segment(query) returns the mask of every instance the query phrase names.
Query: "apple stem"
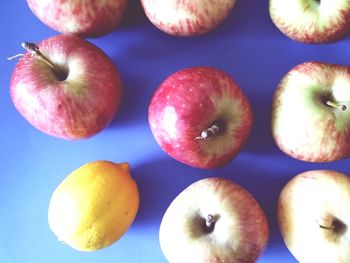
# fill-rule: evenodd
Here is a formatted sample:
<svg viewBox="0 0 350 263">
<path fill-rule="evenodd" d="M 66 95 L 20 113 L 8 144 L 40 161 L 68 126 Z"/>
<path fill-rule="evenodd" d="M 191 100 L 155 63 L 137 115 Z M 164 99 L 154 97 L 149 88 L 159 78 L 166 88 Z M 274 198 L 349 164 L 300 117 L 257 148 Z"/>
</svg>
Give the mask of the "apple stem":
<svg viewBox="0 0 350 263">
<path fill-rule="evenodd" d="M 206 219 L 206 225 L 208 229 L 211 229 L 212 228 L 214 223 L 215 223 L 215 219 L 214 215 L 210 214 L 209 213 Z"/>
<path fill-rule="evenodd" d="M 317 220 L 317 224 L 318 224 L 320 228 L 327 230 L 334 230 L 335 228 L 335 226 L 333 222 L 329 227 L 329 224 L 325 224 L 321 223 Z"/>
<path fill-rule="evenodd" d="M 322 225 L 319 224 L 319 227 L 323 229 L 330 230 L 334 230 L 334 228 L 332 225 L 331 227 Z"/>
<path fill-rule="evenodd" d="M 35 55 L 42 59 L 46 64 L 52 68 L 57 75 L 58 77 L 62 77 L 66 75 L 64 71 L 63 71 L 52 62 L 40 51 L 38 46 L 36 44 L 24 41 L 21 45 L 25 50 L 31 53 L 31 56 L 35 56 Z M 23 56 L 25 55 L 21 53 L 7 58 L 8 60 L 12 60 L 18 57 Z"/>
<path fill-rule="evenodd" d="M 40 57 L 40 58 L 44 60 L 44 62 L 48 64 L 52 69 L 57 70 L 56 66 L 44 55 L 42 53 L 39 49 L 39 48 L 36 44 L 28 42 L 24 42 L 23 41 L 22 46 L 24 49 L 32 54 L 32 56 L 36 55 Z"/>
<path fill-rule="evenodd" d="M 335 103 L 331 101 L 327 100 L 329 101 L 326 101 L 326 105 L 331 107 L 339 109 L 343 111 L 345 111 L 347 109 L 346 105 L 342 104 Z"/>
<path fill-rule="evenodd" d="M 213 136 L 217 134 L 219 132 L 219 128 L 218 124 L 214 123 L 211 127 L 202 131 L 200 136 L 199 136 L 194 139 L 204 140 L 208 139 L 208 138 Z"/>
</svg>

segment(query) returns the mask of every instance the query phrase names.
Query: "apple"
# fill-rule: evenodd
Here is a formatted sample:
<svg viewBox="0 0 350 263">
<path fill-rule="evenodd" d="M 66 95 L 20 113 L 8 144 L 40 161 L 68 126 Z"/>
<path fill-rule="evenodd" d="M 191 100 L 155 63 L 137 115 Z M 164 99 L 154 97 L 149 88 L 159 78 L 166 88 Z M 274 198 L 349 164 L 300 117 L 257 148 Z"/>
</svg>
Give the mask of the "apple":
<svg viewBox="0 0 350 263">
<path fill-rule="evenodd" d="M 346 158 L 350 155 L 350 67 L 319 62 L 306 62 L 292 68 L 282 79 L 278 85 L 273 98 L 272 111 L 272 133 L 276 143 L 282 151 L 294 158 L 305 161 L 314 162 L 329 162 Z"/>
<path fill-rule="evenodd" d="M 10 87 L 10 93 L 14 106 L 24 118 L 36 128 L 52 136 L 70 140 L 83 139 L 94 135 L 106 127 L 113 119 L 118 109 L 122 93 L 122 86 L 119 74 L 113 63 L 102 50 L 81 38 L 73 35 L 57 35 L 43 41 L 37 45 L 25 42 L 24 46 L 28 51 L 20 59 L 15 68 L 11 78 Z"/>
<path fill-rule="evenodd" d="M 217 177 L 213 177 L 200 180 L 192 184 L 180 193 L 171 203 L 167 209 L 162 219 L 159 232 L 159 239 L 161 250 L 168 261 L 173 263 L 198 262 L 209 262 L 213 263 L 226 262 L 244 263 L 255 262 L 264 250 L 267 244 L 269 232 L 267 220 L 263 211 L 252 195 L 240 186 L 234 183 L 229 180 Z"/>
<path fill-rule="evenodd" d="M 183 36 L 192 36 L 206 33 L 214 29 L 223 22 L 226 17 L 230 14 L 237 0 L 219 0 L 215 1 L 207 0 L 187 0 L 183 1 L 171 0 L 164 0 L 160 1 L 154 0 L 141 0 L 142 5 L 146 15 L 149 19 L 156 27 L 165 32 L 172 35 Z"/>
<path fill-rule="evenodd" d="M 328 43 L 337 41 L 344 37 L 349 33 L 350 25 L 350 2 L 347 0 L 285 0 L 269 0 L 269 10 L 272 21 L 282 33 L 294 40 L 305 43 Z"/>
<path fill-rule="evenodd" d="M 225 165 L 235 157 L 243 146 L 249 135 L 252 127 L 253 117 L 249 103 L 243 92 L 232 78 L 226 73 L 218 69 L 207 67 L 193 67 L 180 70 L 172 74 L 158 87 L 151 100 L 148 113 L 150 128 L 156 140 L 162 149 L 175 159 L 190 166 L 202 168 L 213 168 Z"/>
<path fill-rule="evenodd" d="M 85 37 L 97 37 L 109 33 L 119 25 L 125 12 L 127 4 L 127 0 L 105 0 L 101 1 L 89 0 L 38 0 L 27 0 L 28 5 L 32 12 L 45 24 L 57 31 L 64 33 L 76 34 Z"/>
<path fill-rule="evenodd" d="M 281 192 L 278 203 L 278 220 L 281 233 L 287 247 L 297 260 L 302 263 L 311 262 L 327 263 L 332 262 L 350 262 L 350 234 L 348 228 L 350 225 L 350 178 L 346 175 L 335 171 L 325 170 L 312 170 L 300 174 L 296 176 L 287 183 Z"/>
</svg>

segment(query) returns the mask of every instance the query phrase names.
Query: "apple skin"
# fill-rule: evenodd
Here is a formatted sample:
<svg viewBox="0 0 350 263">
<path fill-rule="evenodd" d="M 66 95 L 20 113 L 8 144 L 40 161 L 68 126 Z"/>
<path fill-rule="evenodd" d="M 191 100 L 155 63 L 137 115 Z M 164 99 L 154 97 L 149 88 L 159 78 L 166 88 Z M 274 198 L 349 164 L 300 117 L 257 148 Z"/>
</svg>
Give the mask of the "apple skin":
<svg viewBox="0 0 350 263">
<path fill-rule="evenodd" d="M 287 247 L 297 260 L 302 263 L 315 262 L 323 263 L 336 262 L 350 262 L 350 234 L 348 228 L 350 224 L 350 178 L 346 175 L 335 171 L 325 170 L 312 170 L 300 174 L 291 179 L 285 186 L 281 192 L 278 203 L 278 220 L 282 236 Z"/>
<path fill-rule="evenodd" d="M 227 262 L 242 263 L 250 263 L 255 262 L 264 250 L 268 241 L 269 231 L 267 220 L 263 211 L 252 195 L 240 186 L 226 179 L 215 177 L 200 180 L 190 185 L 177 196 L 168 207 L 162 219 L 159 232 L 159 240 L 162 252 L 169 262 L 176 263 L 208 262 L 213 263 Z M 206 222 L 209 214 L 215 218 L 211 227 L 207 227 Z"/>
<path fill-rule="evenodd" d="M 156 0 L 141 0 L 142 5 L 146 15 L 153 24 L 159 29 L 171 35 L 182 36 L 193 36 L 203 34 L 213 30 L 224 21 L 224 20 L 231 12 L 235 6 L 236 0 L 219 0 L 215 1 L 207 0 L 187 0 L 183 1 L 171 0 L 164 0 L 160 1 Z"/>
<path fill-rule="evenodd" d="M 97 47 L 77 36 L 71 35 L 58 35 L 47 39 L 38 44 L 39 50 L 59 68 L 67 73 L 66 79 L 60 79 L 50 66 L 38 56 L 26 52 L 17 64 L 12 75 L 10 85 L 10 93 L 14 106 L 25 119 L 35 127 L 45 133 L 62 139 L 73 140 L 91 137 L 105 128 L 113 119 L 118 109 L 122 94 L 122 84 L 119 74 L 111 60 Z"/>
<path fill-rule="evenodd" d="M 349 33 L 350 27 L 350 2 L 347 0 L 324 0 L 320 1 L 312 0 L 270 0 L 269 5 L 269 10 L 272 21 L 281 32 L 290 38 L 299 42 L 312 44 L 329 43 L 337 41 L 345 37 Z"/>
<path fill-rule="evenodd" d="M 319 62 L 305 62 L 294 67 L 282 78 L 274 94 L 272 108 L 272 133 L 276 143 L 283 152 L 292 157 L 300 160 L 312 162 L 329 162 L 347 158 L 350 154 L 350 71 L 349 67 Z M 335 103 L 336 107 L 326 105 L 329 101 Z"/>
<path fill-rule="evenodd" d="M 248 101 L 241 89 L 229 75 L 217 69 L 208 67 L 193 67 L 178 71 L 169 76 L 158 88 L 152 97 L 148 113 L 150 128 L 156 140 L 162 149 L 175 159 L 190 166 L 209 169 L 225 165 L 237 155 L 246 141 L 250 133 L 253 121 L 253 115 Z M 206 139 L 199 138 L 203 131 L 211 127 L 215 122 L 220 128 L 218 133 Z"/>
<path fill-rule="evenodd" d="M 32 12 L 36 16 L 45 24 L 57 31 L 63 33 L 76 34 L 83 37 L 96 37 L 104 35 L 114 30 L 121 22 L 127 6 L 127 0 L 106 0 L 102 1 L 88 0 L 40 0 L 27 0 L 28 5 Z"/>
</svg>

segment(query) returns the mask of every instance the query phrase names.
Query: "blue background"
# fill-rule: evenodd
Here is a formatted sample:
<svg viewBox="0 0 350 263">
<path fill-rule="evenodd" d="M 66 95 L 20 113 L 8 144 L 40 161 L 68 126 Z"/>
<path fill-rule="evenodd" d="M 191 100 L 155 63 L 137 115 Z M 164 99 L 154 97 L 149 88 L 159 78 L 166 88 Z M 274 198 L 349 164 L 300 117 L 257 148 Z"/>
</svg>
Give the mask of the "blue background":
<svg viewBox="0 0 350 263">
<path fill-rule="evenodd" d="M 120 71 L 124 84 L 124 97 L 119 113 L 109 127 L 90 139 L 74 142 L 66 141 L 47 136 L 34 128 L 14 109 L 9 93 L 9 83 L 16 61 L 6 61 L 7 57 L 23 52 L 20 44 L 24 41 L 37 42 L 57 34 L 41 22 L 32 14 L 24 0 L 15 1 L 1 0 L 0 7 L 0 175 L 0 262 L 153 262 L 166 262 L 161 252 L 158 241 L 158 231 L 163 213 L 176 195 L 193 182 L 206 177 L 217 176 L 228 178 L 240 184 L 253 194 L 267 214 L 270 227 L 270 239 L 266 250 L 258 262 L 296 262 L 285 246 L 280 236 L 276 219 L 276 208 L 279 192 L 287 181 L 300 172 L 312 169 L 333 169 L 347 173 L 349 169 L 349 159 L 326 164 L 315 164 L 298 161 L 284 155 L 275 145 L 270 134 L 270 117 L 272 94 L 281 77 L 294 65 L 310 60 L 319 60 L 333 63 L 350 64 L 350 38 L 328 45 L 307 45 L 295 42 L 282 35 L 272 23 L 269 16 L 267 0 L 238 0 L 235 9 L 222 25 L 213 32 L 198 37 L 184 38 L 169 36 L 155 28 L 146 18 L 138 1 L 131 1 L 122 26 L 104 37 L 89 40 L 103 50 L 113 61 Z M 150 131 L 147 118 L 148 105 L 155 89 L 171 73 L 189 66 L 212 66 L 224 70 L 234 77 L 246 94 L 253 108 L 255 120 L 251 137 L 238 157 L 222 169 L 202 170 L 188 167 L 172 159 L 159 148 Z M 71 171 L 88 162 L 101 159 L 119 162 L 129 161 L 132 174 L 140 188 L 141 204 L 137 217 L 129 231 L 115 244 L 105 249 L 92 253 L 79 252 L 59 243 L 47 224 L 47 211 L 51 194 L 57 186 Z"/>
</svg>

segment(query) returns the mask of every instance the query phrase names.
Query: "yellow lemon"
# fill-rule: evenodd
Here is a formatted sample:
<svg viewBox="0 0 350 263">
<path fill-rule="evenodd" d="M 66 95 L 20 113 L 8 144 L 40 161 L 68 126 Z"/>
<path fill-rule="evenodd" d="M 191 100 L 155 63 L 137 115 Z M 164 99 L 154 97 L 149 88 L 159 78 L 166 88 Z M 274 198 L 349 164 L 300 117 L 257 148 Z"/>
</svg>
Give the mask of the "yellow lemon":
<svg viewBox="0 0 350 263">
<path fill-rule="evenodd" d="M 139 205 L 139 194 L 137 185 L 130 175 L 128 163 L 116 163 L 105 161 L 96 161 L 84 165 L 74 171 L 64 179 L 54 192 L 51 198 L 48 211 L 48 220 L 51 230 L 55 233 L 59 240 L 65 243 L 75 249 L 83 251 L 94 251 L 110 245 L 119 239 L 128 229 L 136 216 Z"/>
</svg>

